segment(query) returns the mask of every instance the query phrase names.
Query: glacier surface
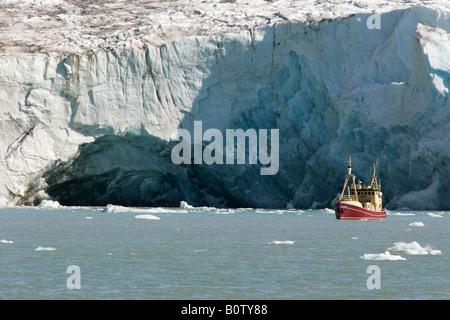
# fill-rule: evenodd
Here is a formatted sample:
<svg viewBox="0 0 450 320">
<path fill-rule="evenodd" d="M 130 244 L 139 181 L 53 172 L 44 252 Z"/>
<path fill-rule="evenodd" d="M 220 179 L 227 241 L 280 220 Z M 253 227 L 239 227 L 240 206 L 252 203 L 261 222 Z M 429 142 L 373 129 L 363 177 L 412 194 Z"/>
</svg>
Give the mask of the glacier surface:
<svg viewBox="0 0 450 320">
<path fill-rule="evenodd" d="M 371 162 L 378 161 L 386 208 L 450 209 L 450 57 L 450 8 L 448 2 L 384 1 L 301 1 L 228 1 L 158 2 L 145 5 L 142 1 L 108 3 L 87 1 L 83 6 L 53 1 L 3 1 L 0 10 L 0 158 L 0 205 L 38 204 L 45 199 L 67 205 L 178 206 L 181 200 L 196 206 L 324 208 L 330 206 L 342 186 L 347 158 L 351 154 L 354 173 L 362 180 L 368 181 Z M 202 121 L 203 128 L 279 129 L 279 171 L 274 176 L 260 176 L 260 165 L 174 165 L 170 156 L 177 128 L 193 130 L 194 121 Z M 11 12 L 23 16 L 25 7 L 37 14 L 14 22 Z M 367 20 L 378 14 L 380 28 L 368 28 Z"/>
</svg>

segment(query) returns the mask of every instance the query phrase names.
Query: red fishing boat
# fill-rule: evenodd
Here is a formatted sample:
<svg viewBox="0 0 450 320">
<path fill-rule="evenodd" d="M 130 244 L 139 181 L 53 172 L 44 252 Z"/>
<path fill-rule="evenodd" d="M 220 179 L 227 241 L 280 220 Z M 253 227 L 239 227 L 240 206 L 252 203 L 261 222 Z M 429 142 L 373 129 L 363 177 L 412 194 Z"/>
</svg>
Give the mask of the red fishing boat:
<svg viewBox="0 0 450 320">
<path fill-rule="evenodd" d="M 355 182 L 356 176 L 351 173 L 351 156 L 347 168 L 347 172 L 343 189 L 338 201 L 334 204 L 336 219 L 359 220 L 357 219 L 381 220 L 386 218 L 386 211 L 382 207 L 382 198 L 381 185 L 380 181 L 377 181 L 376 172 L 376 167 L 374 164 L 372 177 L 370 185 L 363 185 L 361 181 Z M 350 180 L 352 181 L 351 186 L 348 186 Z"/>
</svg>

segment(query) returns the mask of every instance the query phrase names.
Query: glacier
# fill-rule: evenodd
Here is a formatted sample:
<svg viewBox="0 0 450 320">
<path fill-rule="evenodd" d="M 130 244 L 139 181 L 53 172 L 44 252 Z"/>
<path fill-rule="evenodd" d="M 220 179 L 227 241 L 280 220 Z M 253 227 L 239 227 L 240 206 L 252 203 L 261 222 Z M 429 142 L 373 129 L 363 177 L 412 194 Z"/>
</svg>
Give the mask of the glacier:
<svg viewBox="0 0 450 320">
<path fill-rule="evenodd" d="M 75 5 L 65 1 L 6 1 L 0 3 L 0 205 L 37 205 L 44 200 L 58 201 L 62 205 L 178 206 L 182 200 L 194 206 L 282 208 L 323 208 L 331 206 L 342 186 L 347 158 L 351 155 L 354 172 L 359 179 L 368 181 L 370 165 L 377 160 L 383 191 L 384 203 L 388 209 L 401 208 L 439 210 L 450 209 L 450 48 L 450 4 L 446 1 L 350 1 L 343 4 L 337 1 L 222 1 L 162 2 L 147 4 L 143 1 L 98 2 Z M 194 121 L 202 121 L 203 128 L 230 129 L 279 129 L 279 170 L 274 176 L 261 176 L 259 165 L 175 165 L 170 159 L 177 129 L 193 130 Z M 380 28 L 368 28 L 367 21 L 378 14 Z M 25 17 L 15 22 L 13 12 Z"/>
</svg>

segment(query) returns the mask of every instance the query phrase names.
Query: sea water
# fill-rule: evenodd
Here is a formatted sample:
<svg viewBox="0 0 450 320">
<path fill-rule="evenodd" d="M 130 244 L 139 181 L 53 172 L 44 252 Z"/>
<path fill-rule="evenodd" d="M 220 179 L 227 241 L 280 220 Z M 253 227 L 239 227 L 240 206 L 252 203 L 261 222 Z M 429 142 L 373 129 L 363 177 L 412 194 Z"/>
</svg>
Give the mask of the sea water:
<svg viewBox="0 0 450 320">
<path fill-rule="evenodd" d="M 450 299 L 449 261 L 450 249 L 450 212 L 401 211 L 389 212 L 385 221 L 350 221 L 336 220 L 332 210 L 282 210 L 191 208 L 158 208 L 145 209 L 110 206 L 104 208 L 0 208 L 0 299 L 226 299 L 230 300 L 257 299 Z"/>
</svg>

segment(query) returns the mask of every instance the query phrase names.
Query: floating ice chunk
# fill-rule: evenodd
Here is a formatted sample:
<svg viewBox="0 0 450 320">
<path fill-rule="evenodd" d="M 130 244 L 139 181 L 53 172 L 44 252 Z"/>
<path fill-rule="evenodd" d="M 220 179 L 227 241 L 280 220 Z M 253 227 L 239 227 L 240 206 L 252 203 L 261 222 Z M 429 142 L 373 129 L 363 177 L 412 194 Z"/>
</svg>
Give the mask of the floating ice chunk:
<svg viewBox="0 0 450 320">
<path fill-rule="evenodd" d="M 1 241 L 0 239 L 0 243 L 9 244 L 15 243 L 14 242 L 14 241 L 3 239 Z"/>
<path fill-rule="evenodd" d="M 181 201 L 180 204 L 180 208 L 183 209 L 190 209 L 194 208 L 194 207 L 190 205 L 185 201 Z"/>
<path fill-rule="evenodd" d="M 426 214 L 431 217 L 438 217 L 442 218 L 443 216 L 443 215 L 435 213 L 427 212 Z"/>
<path fill-rule="evenodd" d="M 278 210 L 262 209 L 255 209 L 255 213 L 265 213 L 276 214 L 280 214 L 280 215 L 285 213 L 287 211 L 285 210 Z"/>
<path fill-rule="evenodd" d="M 387 211 L 387 215 L 400 216 L 415 216 L 415 213 L 407 213 L 397 212 Z"/>
<path fill-rule="evenodd" d="M 89 219 L 87 220 L 94 219 L 90 216 L 86 216 L 85 219 Z"/>
<path fill-rule="evenodd" d="M 137 209 L 131 208 L 129 208 L 121 206 L 109 204 L 103 209 L 103 212 L 114 213 L 128 212 L 132 212 L 136 210 Z"/>
<path fill-rule="evenodd" d="M 434 250 L 428 245 L 424 247 L 421 246 L 418 242 L 414 241 L 409 243 L 403 242 L 397 242 L 393 244 L 395 245 L 387 250 L 396 251 L 402 251 L 406 253 L 406 254 L 415 255 L 436 255 L 441 254 L 443 253 L 439 250 Z"/>
<path fill-rule="evenodd" d="M 427 246 L 427 249 L 430 255 L 441 255 L 442 253 L 442 251 L 441 250 L 431 249 L 431 247 Z"/>
<path fill-rule="evenodd" d="M 275 240 L 271 242 L 268 244 L 273 244 L 280 245 L 278 244 L 292 245 L 296 242 L 294 241 L 289 240 L 285 241 L 281 241 Z"/>
<path fill-rule="evenodd" d="M 409 224 L 409 226 L 413 226 L 422 227 L 424 226 L 423 222 L 413 222 Z"/>
<path fill-rule="evenodd" d="M 109 204 L 103 209 L 103 212 L 114 213 L 125 213 L 129 212 L 134 213 L 186 213 L 189 211 L 185 210 L 182 210 L 178 208 L 135 208 L 125 207 L 117 205 L 113 205 Z"/>
<path fill-rule="evenodd" d="M 135 219 L 139 219 L 154 220 L 160 220 L 160 218 L 156 216 L 148 214 L 144 214 L 140 215 L 136 215 L 135 218 Z"/>
<path fill-rule="evenodd" d="M 59 202 L 57 201 L 47 200 L 43 200 L 38 206 L 38 207 L 43 208 L 60 208 L 61 206 Z"/>
<path fill-rule="evenodd" d="M 53 247 L 38 247 L 34 250 L 37 251 L 54 251 L 57 249 Z"/>
<path fill-rule="evenodd" d="M 225 214 L 234 213 L 234 211 L 233 210 L 223 209 L 219 209 L 213 208 L 209 211 L 211 211 L 211 213 L 216 214 Z"/>
<path fill-rule="evenodd" d="M 407 260 L 399 255 L 393 255 L 388 251 L 384 252 L 386 253 L 370 254 L 365 254 L 359 258 L 365 260 Z"/>
</svg>

